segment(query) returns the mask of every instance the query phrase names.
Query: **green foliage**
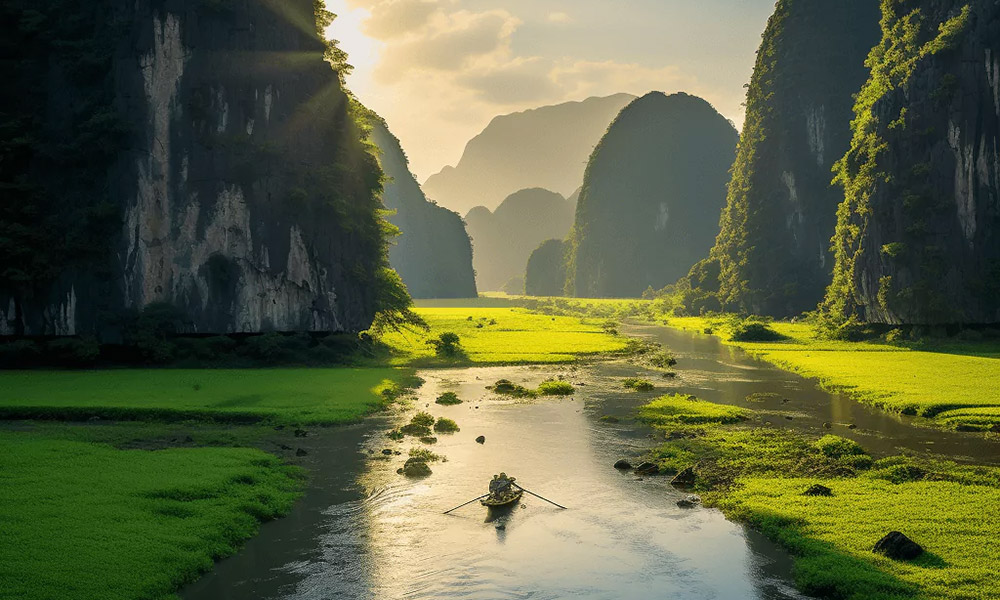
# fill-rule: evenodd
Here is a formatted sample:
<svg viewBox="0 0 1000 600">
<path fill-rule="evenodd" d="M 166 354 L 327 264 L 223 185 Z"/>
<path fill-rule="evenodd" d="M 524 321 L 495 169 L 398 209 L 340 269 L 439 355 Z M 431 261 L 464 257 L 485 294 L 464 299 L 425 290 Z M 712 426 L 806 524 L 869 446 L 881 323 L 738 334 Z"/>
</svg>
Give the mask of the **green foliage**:
<svg viewBox="0 0 1000 600">
<path fill-rule="evenodd" d="M 927 232 L 922 224 L 934 220 L 936 206 L 921 200 L 922 194 L 906 189 L 907 186 L 923 187 L 920 165 L 914 165 L 908 175 L 889 171 L 887 158 L 895 144 L 906 144 L 905 128 L 881 121 L 880 103 L 887 104 L 906 89 L 920 62 L 940 53 L 954 49 L 970 18 L 970 6 L 966 5 L 956 14 L 935 26 L 920 8 L 912 8 L 901 1 L 885 0 L 882 4 L 882 40 L 871 52 L 866 62 L 872 73 L 856 99 L 852 143 L 849 151 L 835 166 L 835 182 L 844 187 L 845 199 L 838 209 L 838 219 L 833 241 L 836 262 L 833 278 L 822 307 L 835 331 L 852 320 L 865 318 L 858 287 L 865 250 L 864 238 L 873 218 L 872 199 L 886 190 L 904 196 L 904 215 L 908 239 L 883 246 L 880 250 L 903 268 L 907 267 L 929 278 L 900 294 L 892 294 L 888 285 L 879 287 L 877 300 L 885 313 L 894 314 L 901 305 L 932 320 L 947 318 L 948 307 L 940 305 L 935 287 L 942 284 L 933 274 L 941 272 L 937 258 L 919 249 L 927 246 Z M 901 124 L 908 111 L 904 105 L 900 111 Z"/>
<path fill-rule="evenodd" d="M 348 63 L 347 53 L 341 49 L 337 40 L 327 39 L 325 35 L 326 29 L 336 20 L 336 15 L 327 9 L 324 0 L 313 0 L 316 29 L 318 36 L 323 40 L 325 47 L 324 58 L 339 75 L 342 87 L 345 83 L 346 78 L 353 70 L 353 66 Z"/>
<path fill-rule="evenodd" d="M 775 331 L 768 325 L 767 321 L 759 317 L 750 317 L 743 319 L 735 319 L 729 328 L 730 332 L 729 341 L 745 342 L 779 341 L 785 337 Z"/>
<path fill-rule="evenodd" d="M 653 383 L 644 379 L 631 377 L 625 379 L 623 382 L 623 386 L 628 389 L 641 392 L 647 392 L 656 389 Z"/>
<path fill-rule="evenodd" d="M 832 458 L 841 458 L 847 456 L 860 455 L 865 453 L 864 449 L 855 441 L 833 435 L 825 435 L 817 441 L 814 445 L 817 449 L 825 455 Z"/>
<path fill-rule="evenodd" d="M 434 424 L 434 431 L 439 433 L 448 434 L 455 433 L 460 431 L 459 427 L 454 420 L 448 418 L 440 417 Z"/>
<path fill-rule="evenodd" d="M 463 402 L 458 396 L 455 392 L 446 392 L 437 397 L 435 403 L 442 405 L 455 405 L 463 403 Z"/>
<path fill-rule="evenodd" d="M 430 414 L 426 412 L 422 411 L 414 415 L 411 420 L 411 424 L 428 427 L 432 426 L 435 422 L 435 418 Z"/>
<path fill-rule="evenodd" d="M 428 329 L 428 325 L 413 309 L 413 302 L 404 283 L 398 273 L 386 265 L 379 269 L 375 284 L 376 298 L 375 302 L 376 310 L 375 318 L 369 332 L 374 338 L 381 338 L 388 332 L 392 331 Z"/>
<path fill-rule="evenodd" d="M 716 404 L 699 400 L 693 396 L 675 394 L 656 399 L 640 408 L 639 415 L 643 420 L 655 425 L 722 423 L 734 423 L 745 419 L 749 416 L 746 410 L 736 407 Z"/>
<path fill-rule="evenodd" d="M 103 444 L 53 439 L 30 433 L 1 433 L 0 438 L 0 467 L 5 479 L 0 514 L 4 534 L 0 536 L 0 586 L 5 595 L 32 600 L 70 596 L 114 600 L 167 597 L 211 568 L 216 559 L 235 553 L 243 541 L 256 534 L 259 524 L 288 512 L 302 485 L 298 472 L 274 456 L 249 448 L 178 448 L 155 451 L 121 450 Z"/>
<path fill-rule="evenodd" d="M 82 268 L 107 283 L 112 250 L 121 226 L 121 213 L 110 198 L 107 176 L 128 133 L 113 97 L 113 52 L 126 24 L 110 16 L 114 14 L 109 1 L 59 0 L 41 3 L 24 0 L 13 0 L 0 7 L 0 21 L 7 24 L 0 46 L 3 56 L 3 80 L 12 93 L 4 94 L 0 104 L 0 187 L 4 195 L 0 208 L 0 289 L 12 294 L 18 307 L 69 270 Z"/>
<path fill-rule="evenodd" d="M 539 396 L 562 396 L 571 395 L 575 392 L 575 388 L 569 382 L 557 380 L 547 380 L 538 385 L 537 392 Z"/>
<path fill-rule="evenodd" d="M 458 356 L 461 352 L 461 348 L 460 337 L 455 332 L 445 332 L 440 334 L 436 339 L 427 340 L 426 343 L 434 348 L 436 354 L 441 357 L 452 358 Z"/>
<path fill-rule="evenodd" d="M 536 391 L 506 379 L 497 380 L 494 385 L 489 387 L 495 394 L 519 398 L 533 398 L 537 396 Z"/>
</svg>

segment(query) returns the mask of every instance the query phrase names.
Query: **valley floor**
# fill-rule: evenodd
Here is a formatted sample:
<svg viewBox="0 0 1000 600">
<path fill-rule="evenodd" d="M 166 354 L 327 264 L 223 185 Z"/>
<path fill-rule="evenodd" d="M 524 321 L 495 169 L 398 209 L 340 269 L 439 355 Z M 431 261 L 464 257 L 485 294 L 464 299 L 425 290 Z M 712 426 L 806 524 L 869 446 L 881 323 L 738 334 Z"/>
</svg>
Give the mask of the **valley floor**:
<svg viewBox="0 0 1000 600">
<path fill-rule="evenodd" d="M 303 473 L 296 467 L 297 439 L 316 427 L 355 422 L 407 393 L 415 367 L 563 363 L 604 355 L 626 355 L 636 344 L 614 333 L 617 318 L 663 319 L 651 302 L 594 301 L 573 306 L 557 303 L 517 308 L 491 301 L 419 307 L 432 329 L 387 335 L 384 357 L 358 357 L 359 366 L 323 369 L 30 371 L 0 373 L 0 482 L 0 588 L 27 600 L 59 596 L 69 598 L 167 598 L 255 533 L 261 522 L 286 513 L 303 486 Z M 862 447 L 832 435 L 819 440 L 766 427 L 751 410 L 668 396 L 650 404 L 639 414 L 666 435 L 651 456 L 668 474 L 695 465 L 695 487 L 732 518 L 749 523 L 787 547 L 797 558 L 797 583 L 816 596 L 857 599 L 988 598 L 1000 595 L 993 572 L 1000 561 L 1000 533 L 993 517 L 1000 512 L 1000 470 L 904 456 L 873 459 Z M 784 341 L 737 344 L 753 354 L 891 411 L 913 413 L 953 427 L 986 428 L 997 423 L 1000 346 L 992 342 L 916 347 L 871 343 L 826 342 L 815 338 L 804 324 L 773 324 Z M 892 529 L 903 531 L 925 546 L 927 554 L 913 562 L 893 561 L 870 552 L 875 540 Z M 726 337 L 724 320 L 672 318 L 669 326 Z M 459 334 L 461 350 L 453 356 L 438 356 L 429 342 L 447 331 Z M 801 494 L 815 482 L 834 490 L 830 498 Z"/>
</svg>

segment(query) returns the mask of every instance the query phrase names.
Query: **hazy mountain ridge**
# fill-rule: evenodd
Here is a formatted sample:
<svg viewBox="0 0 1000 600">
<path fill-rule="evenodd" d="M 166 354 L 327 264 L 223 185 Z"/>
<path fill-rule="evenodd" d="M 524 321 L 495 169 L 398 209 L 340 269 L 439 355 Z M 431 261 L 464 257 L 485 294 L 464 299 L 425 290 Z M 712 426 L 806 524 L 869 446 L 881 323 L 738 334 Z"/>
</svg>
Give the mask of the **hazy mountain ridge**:
<svg viewBox="0 0 1000 600">
<path fill-rule="evenodd" d="M 412 296 L 416 298 L 474 298 L 477 293 L 472 261 L 472 247 L 462 219 L 458 214 L 427 201 L 420 187 L 409 170 L 407 159 L 398 140 L 390 131 L 385 121 L 373 114 L 369 119 L 372 126 L 372 137 L 381 154 L 380 163 L 387 177 L 384 187 L 383 200 L 387 209 L 396 211 L 387 219 L 403 231 L 389 248 L 390 265 L 399 273 Z"/>
<path fill-rule="evenodd" d="M 426 180 L 422 187 L 428 197 L 449 208 L 464 213 L 476 206 L 484 206 L 492 210 L 509 195 L 519 190 L 536 187 L 552 190 L 565 196 L 573 193 L 581 184 L 588 156 L 618 112 L 636 97 L 626 94 L 617 95 L 544 107 L 496 117 L 483 131 L 469 142 L 457 166 L 449 166 Z"/>
<path fill-rule="evenodd" d="M 489 291 L 501 290 L 510 278 L 524 277 L 527 262 L 533 250 L 543 241 L 566 236 L 573 222 L 573 208 L 569 201 L 557 193 L 539 188 L 531 188 L 514 193 L 502 202 L 493 213 L 484 207 L 475 207 L 466 217 L 468 230 L 473 242 L 475 267 L 479 289 Z"/>
</svg>

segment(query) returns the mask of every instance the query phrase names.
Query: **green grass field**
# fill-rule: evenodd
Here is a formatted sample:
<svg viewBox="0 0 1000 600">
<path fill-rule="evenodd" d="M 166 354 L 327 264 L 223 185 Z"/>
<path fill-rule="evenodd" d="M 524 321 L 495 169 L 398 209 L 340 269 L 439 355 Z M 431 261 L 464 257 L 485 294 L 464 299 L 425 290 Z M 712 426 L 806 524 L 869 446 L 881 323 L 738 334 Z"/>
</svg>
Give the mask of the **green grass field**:
<svg viewBox="0 0 1000 600">
<path fill-rule="evenodd" d="M 176 589 L 212 567 L 214 559 L 234 553 L 241 542 L 255 534 L 260 522 L 284 514 L 297 496 L 301 478 L 294 468 L 284 466 L 278 458 L 250 448 L 178 448 L 158 451 L 122 450 L 103 444 L 58 440 L 28 433 L 0 432 L 0 597 L 27 600 L 46 600 L 54 598 L 89 598 L 111 600 L 157 599 L 170 597 Z"/>
<path fill-rule="evenodd" d="M 661 398 L 640 409 L 640 415 L 666 434 L 669 439 L 649 456 L 668 474 L 695 465 L 695 488 L 703 493 L 708 504 L 721 508 L 728 517 L 752 525 L 791 551 L 795 558 L 795 579 L 801 590 L 814 596 L 854 600 L 975 600 L 1000 597 L 1000 583 L 994 573 L 1000 560 L 1000 525 L 995 518 L 1000 510 L 1000 468 L 960 466 L 944 460 L 898 456 L 875 460 L 854 442 L 830 435 L 816 440 L 789 431 L 724 422 L 729 407 L 702 401 L 682 403 L 675 398 Z M 889 531 L 901 531 L 925 547 L 926 554 L 912 562 L 895 561 L 871 552 L 876 542 Z M 817 482 L 834 490 L 831 497 L 803 495 L 805 490 Z M 657 418 L 667 401 L 666 418 Z"/>
<path fill-rule="evenodd" d="M 356 421 L 382 406 L 386 400 L 382 392 L 410 374 L 407 370 L 387 368 L 336 368 L 332 369 L 284 369 L 208 370 L 134 369 L 87 371 L 34 371 L 0 372 L 0 417 L 84 420 L 96 416 L 107 419 L 174 421 L 191 419 L 233 422 L 258 422 L 293 424 L 337 424 Z"/>
<path fill-rule="evenodd" d="M 711 331 L 725 341 L 777 366 L 818 380 L 828 389 L 843 390 L 859 400 L 889 411 L 928 417 L 943 425 L 988 428 L 1000 422 L 1000 342 L 967 342 L 960 345 L 928 342 L 916 348 L 875 342 L 851 342 L 819 339 L 810 325 L 799 323 L 772 323 L 771 328 L 788 339 L 774 342 L 729 342 L 723 319 L 695 317 L 675 317 L 668 320 L 670 326 L 697 332 Z"/>
<path fill-rule="evenodd" d="M 430 327 L 430 332 L 414 331 L 388 333 L 382 340 L 392 349 L 391 363 L 399 365 L 416 366 L 452 366 L 456 364 L 488 365 L 493 364 L 569 363 L 581 357 L 624 351 L 629 344 L 627 339 L 607 333 L 599 321 L 567 316 L 554 316 L 532 313 L 520 308 L 420 307 L 415 310 L 425 319 Z M 442 359 L 426 341 L 445 332 L 453 332 L 460 336 L 463 355 L 454 359 Z"/>
</svg>

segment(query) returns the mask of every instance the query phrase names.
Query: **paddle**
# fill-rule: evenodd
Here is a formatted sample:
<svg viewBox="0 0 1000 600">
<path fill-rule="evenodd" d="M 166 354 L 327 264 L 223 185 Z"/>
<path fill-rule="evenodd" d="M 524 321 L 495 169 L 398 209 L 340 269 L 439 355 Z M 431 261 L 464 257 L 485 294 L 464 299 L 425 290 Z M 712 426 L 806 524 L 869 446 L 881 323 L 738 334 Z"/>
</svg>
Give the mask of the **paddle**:
<svg viewBox="0 0 1000 600">
<path fill-rule="evenodd" d="M 487 497 L 491 494 L 485 494 L 462 504 L 442 513 L 444 514 L 448 514 L 453 511 L 479 500 Z"/>
<path fill-rule="evenodd" d="M 567 508 L 537 494 L 529 490 L 528 490 L 517 484 L 511 484 L 523 491 L 528 493 L 536 497 L 556 506 L 561 509 L 567 509 Z"/>
</svg>

